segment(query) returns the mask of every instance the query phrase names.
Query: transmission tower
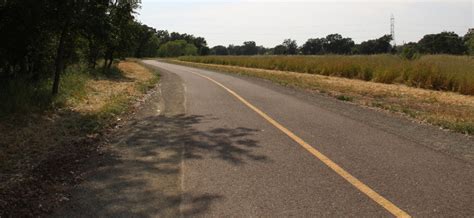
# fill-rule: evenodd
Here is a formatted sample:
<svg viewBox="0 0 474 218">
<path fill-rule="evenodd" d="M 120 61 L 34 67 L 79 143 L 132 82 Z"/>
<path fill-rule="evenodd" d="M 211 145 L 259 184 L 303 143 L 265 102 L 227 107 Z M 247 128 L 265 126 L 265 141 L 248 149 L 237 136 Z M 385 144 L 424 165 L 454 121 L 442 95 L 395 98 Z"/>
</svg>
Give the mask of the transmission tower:
<svg viewBox="0 0 474 218">
<path fill-rule="evenodd" d="M 393 14 L 391 14 L 390 21 L 390 32 L 392 39 L 393 45 L 396 45 L 395 38 L 395 19 Z"/>
</svg>

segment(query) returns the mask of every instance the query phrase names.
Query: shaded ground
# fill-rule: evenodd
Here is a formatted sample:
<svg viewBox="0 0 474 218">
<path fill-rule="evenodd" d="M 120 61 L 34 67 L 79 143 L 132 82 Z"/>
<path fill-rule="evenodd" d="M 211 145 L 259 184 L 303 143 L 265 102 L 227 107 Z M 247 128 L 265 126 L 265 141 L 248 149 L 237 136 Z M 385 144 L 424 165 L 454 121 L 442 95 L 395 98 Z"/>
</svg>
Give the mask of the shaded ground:
<svg viewBox="0 0 474 218">
<path fill-rule="evenodd" d="M 153 72 L 134 62 L 125 61 L 119 64 L 119 70 L 113 75 L 107 76 L 101 75 L 94 79 L 86 77 L 85 86 L 69 97 L 63 106 L 46 111 L 28 114 L 14 114 L 0 121 L 0 215 L 36 216 L 51 212 L 54 207 L 70 199 L 66 191 L 69 186 L 77 184 L 81 181 L 91 162 L 100 163 L 103 159 L 102 145 L 106 143 L 111 132 L 120 126 L 123 119 L 132 113 L 140 104 L 143 99 L 143 92 L 147 91 L 158 78 Z"/>
<path fill-rule="evenodd" d="M 66 125 L 76 125 L 80 123 L 84 125 L 95 122 L 94 117 L 86 116 L 70 111 L 63 111 L 52 118 L 46 117 L 35 117 L 36 124 L 23 124 L 32 126 L 26 131 L 17 131 L 18 136 L 25 144 L 17 145 L 8 149 L 12 154 L 2 156 L 3 160 L 0 190 L 0 214 L 31 216 L 49 212 L 62 201 L 67 198 L 63 191 L 68 184 L 75 184 L 81 181 L 81 170 L 88 160 L 101 155 L 100 148 L 108 131 L 103 131 L 99 134 L 87 135 L 88 130 L 70 129 Z M 14 146 L 5 141 L 0 142 L 0 147 L 6 150 L 8 146 Z M 45 139 L 38 137 L 31 137 L 31 134 L 44 134 Z M 17 126 L 8 130 L 14 132 Z M 14 154 L 15 159 L 11 159 Z"/>
<path fill-rule="evenodd" d="M 212 201 L 219 200 L 222 196 L 210 194 L 202 194 L 198 195 L 182 192 L 181 182 L 181 164 L 183 159 L 202 159 L 201 154 L 210 154 L 215 158 L 234 164 L 242 164 L 249 160 L 265 160 L 265 156 L 253 154 L 252 149 L 258 145 L 257 141 L 246 139 L 258 130 L 246 128 L 226 128 L 216 127 L 207 132 L 196 129 L 194 125 L 205 123 L 217 119 L 211 116 L 185 115 L 185 108 L 184 89 L 181 79 L 175 75 L 163 72 L 161 87 L 163 100 L 158 94 L 149 99 L 137 114 L 136 118 L 126 123 L 122 129 L 116 134 L 117 138 L 108 149 L 107 153 L 112 154 L 106 156 L 102 164 L 92 167 L 84 182 L 75 189 L 70 201 L 53 214 L 57 217 L 96 216 L 118 217 L 143 216 L 165 216 L 196 215 L 207 210 Z"/>
</svg>

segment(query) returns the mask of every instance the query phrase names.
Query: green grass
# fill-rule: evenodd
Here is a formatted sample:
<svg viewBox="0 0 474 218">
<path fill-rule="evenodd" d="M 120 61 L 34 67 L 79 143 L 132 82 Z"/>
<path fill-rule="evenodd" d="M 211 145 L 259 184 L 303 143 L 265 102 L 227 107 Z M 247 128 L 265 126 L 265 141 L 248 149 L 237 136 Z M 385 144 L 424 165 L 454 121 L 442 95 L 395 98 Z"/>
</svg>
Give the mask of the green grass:
<svg viewBox="0 0 474 218">
<path fill-rule="evenodd" d="M 43 81 L 39 83 L 33 83 L 29 81 L 21 79 L 18 79 L 14 81 L 4 81 L 0 82 L 0 117 L 4 117 L 10 114 L 15 113 L 23 113 L 31 111 L 41 110 L 50 106 L 52 102 L 52 97 L 49 90 L 47 88 L 47 82 Z"/>
<path fill-rule="evenodd" d="M 67 100 L 72 101 L 80 101 L 81 97 L 85 95 L 85 91 L 84 86 L 86 81 L 92 77 L 82 65 L 76 65 L 68 68 L 61 76 L 60 87 L 60 91 L 58 95 L 54 96 L 51 94 L 52 80 L 44 80 L 37 82 L 33 82 L 23 79 L 19 79 L 0 82 L 0 103 L 0 117 L 4 117 L 13 114 L 21 114 L 33 112 L 39 112 L 56 107 L 61 107 L 65 104 Z"/>
<path fill-rule="evenodd" d="M 121 71 L 115 66 L 105 73 L 102 68 L 93 69 L 89 69 L 83 64 L 79 64 L 68 67 L 61 76 L 59 92 L 56 96 L 51 95 L 52 83 L 52 79 L 43 80 L 36 82 L 32 82 L 25 79 L 20 79 L 5 81 L 0 81 L 0 106 L 0 118 L 15 114 L 24 114 L 44 111 L 50 109 L 64 107 L 68 103 L 74 105 L 83 100 L 86 93 L 85 85 L 88 80 L 95 79 L 119 79 L 123 77 Z"/>
<path fill-rule="evenodd" d="M 210 64 L 228 65 L 255 68 L 296 72 L 303 73 L 342 77 L 382 83 L 388 83 L 403 84 L 414 87 L 436 90 L 451 91 L 469 95 L 474 95 L 474 58 L 467 56 L 439 55 L 429 55 L 423 56 L 415 60 L 407 60 L 395 55 L 357 55 L 353 56 L 331 55 L 325 55 L 321 56 L 192 56 L 180 57 L 179 60 L 183 61 Z"/>
<path fill-rule="evenodd" d="M 85 85 L 87 81 L 93 78 L 93 76 L 88 69 L 80 65 L 68 68 L 62 76 L 60 83 L 60 90 L 57 96 L 54 97 L 53 106 L 58 107 L 62 107 L 67 102 L 74 104 L 81 101 L 85 97 L 86 93 Z"/>
</svg>

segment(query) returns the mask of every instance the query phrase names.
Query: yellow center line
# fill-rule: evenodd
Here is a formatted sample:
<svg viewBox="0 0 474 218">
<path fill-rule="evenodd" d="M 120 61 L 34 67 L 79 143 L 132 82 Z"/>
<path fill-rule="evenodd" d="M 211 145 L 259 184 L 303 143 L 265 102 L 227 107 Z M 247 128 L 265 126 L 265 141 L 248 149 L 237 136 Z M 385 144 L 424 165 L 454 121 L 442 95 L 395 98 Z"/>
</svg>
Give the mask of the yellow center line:
<svg viewBox="0 0 474 218">
<path fill-rule="evenodd" d="M 207 79 L 221 87 L 231 94 L 262 117 L 297 143 L 321 161 L 340 176 L 346 180 L 356 188 L 391 213 L 397 217 L 411 217 L 411 216 L 388 200 L 379 194 L 352 175 L 330 159 L 319 151 L 307 143 L 302 139 L 289 130 L 279 123 L 262 111 L 250 103 L 242 97 L 232 90 L 228 88 L 222 84 L 211 78 L 194 72 L 188 71 L 203 78 Z"/>
</svg>

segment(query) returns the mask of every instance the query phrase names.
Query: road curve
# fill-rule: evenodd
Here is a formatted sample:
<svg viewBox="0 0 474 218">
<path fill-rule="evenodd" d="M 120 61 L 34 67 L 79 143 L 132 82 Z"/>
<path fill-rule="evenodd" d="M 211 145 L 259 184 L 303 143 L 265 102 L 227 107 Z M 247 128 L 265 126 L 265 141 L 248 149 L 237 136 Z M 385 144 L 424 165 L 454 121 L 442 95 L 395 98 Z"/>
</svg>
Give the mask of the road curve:
<svg viewBox="0 0 474 218">
<path fill-rule="evenodd" d="M 127 121 L 116 133 L 116 137 L 104 152 L 104 157 L 90 160 L 82 183 L 71 190 L 72 195 L 61 199 L 64 203 L 53 212 L 52 217 L 249 217 L 389 217 L 393 216 L 436 217 L 474 217 L 474 182 L 473 158 L 474 140 L 469 137 L 441 130 L 433 126 L 417 124 L 399 116 L 362 107 L 305 91 L 287 88 L 262 80 L 147 60 L 146 64 L 158 68 L 161 76 L 159 90 L 152 93 L 132 119 Z"/>
<path fill-rule="evenodd" d="M 149 60 L 144 63 L 157 67 L 165 74 L 174 74 L 180 77 L 185 88 L 185 116 L 200 118 L 190 124 L 192 143 L 185 145 L 184 156 L 181 166 L 181 187 L 183 195 L 180 210 L 183 215 L 222 216 L 391 216 L 395 213 L 350 182 L 274 125 L 228 91 L 236 94 L 322 154 L 373 191 L 407 214 L 414 216 L 474 216 L 474 173 L 471 162 L 438 148 L 460 146 L 472 148 L 474 144 L 472 138 L 443 131 L 433 127 L 414 123 L 402 118 L 328 98 L 282 87 L 262 81 Z M 202 196 L 202 201 L 185 196 Z"/>
</svg>

